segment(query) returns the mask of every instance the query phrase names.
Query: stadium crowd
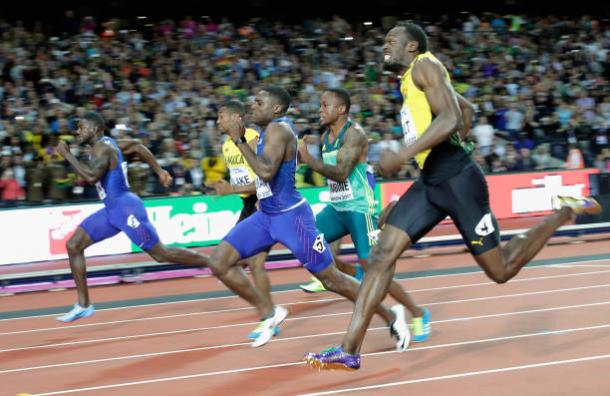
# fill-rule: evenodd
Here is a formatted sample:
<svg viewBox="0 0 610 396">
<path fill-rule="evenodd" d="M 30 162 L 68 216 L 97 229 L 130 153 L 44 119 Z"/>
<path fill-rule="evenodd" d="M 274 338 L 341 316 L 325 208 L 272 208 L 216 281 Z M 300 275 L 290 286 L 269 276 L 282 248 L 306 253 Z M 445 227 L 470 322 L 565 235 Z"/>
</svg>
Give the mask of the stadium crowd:
<svg viewBox="0 0 610 396">
<path fill-rule="evenodd" d="M 275 83 L 288 89 L 294 99 L 289 113 L 301 134 L 321 134 L 318 120 L 319 96 L 325 88 L 344 87 L 352 94 L 351 116 L 363 125 L 370 137 L 369 162 L 375 167 L 383 150 L 398 150 L 403 142 L 399 116 L 402 101 L 397 76 L 382 69 L 380 60 L 384 33 L 398 21 L 393 17 L 349 23 L 337 14 L 328 20 L 305 20 L 297 26 L 258 18 L 243 24 L 187 17 L 179 21 L 119 20 L 97 21 L 92 17 L 79 18 L 69 10 L 51 33 L 40 22 L 28 27 L 23 22 L 0 21 L 0 205 L 7 206 L 23 203 L 58 202 L 96 197 L 95 188 L 79 181 L 54 148 L 59 140 L 74 142 L 77 118 L 88 110 L 99 110 L 108 122 L 109 132 L 114 138 L 135 137 L 142 140 L 174 177 L 173 194 L 209 193 L 211 184 L 228 176 L 220 151 L 221 137 L 216 126 L 216 108 L 228 99 L 236 97 L 248 102 L 257 87 Z M 526 171 L 542 169 L 595 167 L 610 172 L 610 151 L 608 143 L 610 124 L 610 32 L 607 21 L 586 16 L 575 18 L 463 13 L 455 15 L 413 16 L 428 31 L 431 51 L 447 66 L 455 89 L 475 104 L 477 111 L 470 138 L 475 148 L 472 155 L 487 173 Z M 132 190 L 142 196 L 165 193 L 145 164 L 134 158 L 128 169 Z M 301 166 L 296 177 L 300 186 L 320 184 L 323 180 Z M 409 163 L 395 177 L 417 177 L 418 169 Z M 72 145 L 72 151 L 86 157 L 88 149 Z"/>
</svg>

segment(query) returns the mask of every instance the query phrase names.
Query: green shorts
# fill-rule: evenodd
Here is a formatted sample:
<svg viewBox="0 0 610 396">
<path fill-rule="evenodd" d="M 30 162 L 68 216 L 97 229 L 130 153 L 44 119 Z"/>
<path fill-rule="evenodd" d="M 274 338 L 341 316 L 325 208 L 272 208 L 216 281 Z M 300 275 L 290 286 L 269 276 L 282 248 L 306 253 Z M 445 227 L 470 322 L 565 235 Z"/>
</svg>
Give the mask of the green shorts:
<svg viewBox="0 0 610 396">
<path fill-rule="evenodd" d="M 356 249 L 357 253 L 359 259 L 367 259 L 372 245 L 377 245 L 377 236 L 375 232 L 377 230 L 378 222 L 377 216 L 370 215 L 351 211 L 338 211 L 331 205 L 327 205 L 316 217 L 316 226 L 327 242 L 331 243 L 341 238 L 346 235 L 350 234 Z"/>
</svg>

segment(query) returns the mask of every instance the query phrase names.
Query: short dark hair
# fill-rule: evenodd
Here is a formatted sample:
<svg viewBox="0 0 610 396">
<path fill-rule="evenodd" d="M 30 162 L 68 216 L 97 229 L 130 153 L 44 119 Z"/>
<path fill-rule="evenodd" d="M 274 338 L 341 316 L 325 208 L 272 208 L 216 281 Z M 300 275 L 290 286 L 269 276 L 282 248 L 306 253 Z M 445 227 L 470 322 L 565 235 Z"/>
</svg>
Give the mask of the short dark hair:
<svg viewBox="0 0 610 396">
<path fill-rule="evenodd" d="M 428 39 L 426 34 L 422 27 L 414 23 L 410 22 L 405 22 L 397 24 L 398 26 L 404 28 L 406 33 L 410 39 L 418 42 L 418 52 L 423 53 L 428 51 Z"/>
<path fill-rule="evenodd" d="M 350 113 L 349 112 L 351 105 L 351 101 L 350 96 L 348 91 L 342 88 L 334 88 L 330 89 L 327 89 L 326 92 L 328 92 L 332 93 L 339 99 L 342 104 L 346 106 L 346 112 Z"/>
<path fill-rule="evenodd" d="M 106 130 L 106 123 L 103 117 L 100 113 L 91 111 L 92 112 L 87 112 L 83 115 L 82 119 L 87 121 L 91 123 L 99 129 L 99 130 L 104 131 Z"/>
<path fill-rule="evenodd" d="M 241 116 L 244 116 L 246 111 L 245 109 L 245 105 L 240 101 L 235 99 L 227 101 L 220 106 L 221 110 L 223 108 L 232 113 L 236 113 Z"/>
<path fill-rule="evenodd" d="M 275 86 L 265 86 L 262 90 L 269 93 L 272 96 L 281 104 L 282 108 L 282 113 L 285 113 L 288 109 L 290 105 L 291 99 L 290 94 L 283 88 Z"/>
</svg>

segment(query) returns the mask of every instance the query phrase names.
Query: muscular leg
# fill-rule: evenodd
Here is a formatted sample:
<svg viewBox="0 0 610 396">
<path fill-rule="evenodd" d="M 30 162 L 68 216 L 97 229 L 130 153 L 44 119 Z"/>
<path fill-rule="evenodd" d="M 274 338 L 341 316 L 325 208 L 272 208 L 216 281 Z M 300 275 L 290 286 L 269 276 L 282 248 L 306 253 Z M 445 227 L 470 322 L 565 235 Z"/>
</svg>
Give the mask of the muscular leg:
<svg viewBox="0 0 610 396">
<path fill-rule="evenodd" d="M 411 297 L 397 281 L 391 280 L 388 292 L 394 299 L 407 308 L 407 309 L 413 317 L 421 317 L 424 315 L 424 311 L 415 303 Z M 358 261 L 366 273 L 369 266 L 368 259 L 362 259 Z M 395 273 L 392 271 L 392 275 Z"/>
<path fill-rule="evenodd" d="M 342 272 L 338 270 L 335 265 L 332 264 L 322 271 L 315 274 L 315 275 L 323 284 L 327 290 L 332 291 L 347 298 L 352 302 L 356 301 L 360 284 L 353 277 L 347 276 Z M 377 313 L 390 325 L 396 317 L 391 311 L 381 304 L 381 299 L 372 309 Z"/>
<path fill-rule="evenodd" d="M 342 344 L 343 350 L 351 355 L 359 353 L 366 332 L 376 308 L 386 295 L 394 273 L 396 260 L 404 250 L 410 246 L 410 238 L 404 231 L 387 223 L 380 237 L 379 244 L 373 248 L 368 268 L 359 291 L 351 321 Z"/>
<path fill-rule="evenodd" d="M 515 276 L 543 247 L 557 229 L 571 219 L 573 213 L 570 208 L 565 207 L 548 216 L 540 223 L 523 234 L 517 235 L 510 240 L 504 247 L 497 247 L 473 257 L 485 272 L 489 278 L 498 283 L 504 283 Z"/>
<path fill-rule="evenodd" d="M 224 241 L 219 245 L 215 250 L 209 260 L 209 266 L 216 277 L 224 283 L 227 287 L 254 306 L 258 311 L 262 318 L 269 317 L 273 312 L 273 305 L 268 294 L 264 294 L 251 283 L 241 265 L 237 264 L 241 256 L 232 245 Z"/>
<path fill-rule="evenodd" d="M 375 241 L 368 236 L 377 229 L 377 220 L 373 217 L 358 215 L 354 216 L 350 216 L 348 222 L 348 227 L 358 253 L 360 266 L 366 273 L 368 266 L 368 258 L 371 250 L 375 245 Z M 389 287 L 388 293 L 409 311 L 412 317 L 423 317 L 424 311 L 418 306 L 414 302 L 411 298 L 405 291 L 396 281 L 392 280 Z M 384 210 L 386 219 L 389 210 Z M 388 208 L 393 208 L 395 204 L 389 205 Z"/>
<path fill-rule="evenodd" d="M 166 246 L 160 242 L 147 252 L 156 260 L 162 262 L 168 262 L 180 264 L 203 266 L 208 266 L 217 278 L 223 282 L 227 287 L 257 308 L 262 317 L 268 316 L 272 311 L 272 306 L 270 301 L 268 295 L 264 295 L 255 288 L 249 280 L 241 265 L 238 264 L 240 257 L 239 253 L 229 244 L 223 241 L 215 250 L 211 257 L 206 256 L 196 251 L 177 247 Z"/>
<path fill-rule="evenodd" d="M 392 280 L 388 292 L 395 300 L 407 308 L 407 309 L 413 317 L 420 317 L 424 315 L 423 310 L 415 303 L 411 297 L 396 281 Z M 344 273 L 356 277 L 357 269 L 356 267 L 337 258 L 339 252 L 340 240 L 330 244 L 337 269 Z M 368 266 L 368 259 L 360 259 L 359 263 L 366 273 Z"/>
<path fill-rule="evenodd" d="M 355 266 L 348 263 L 340 259 L 340 254 L 341 238 L 329 244 L 329 245 L 333 253 L 333 258 L 337 268 L 342 272 L 351 276 L 355 276 L 357 272 L 357 268 Z"/>
<path fill-rule="evenodd" d="M 93 242 L 87 233 L 79 226 L 76 231 L 68 241 L 66 245 L 68 253 L 71 271 L 77 288 L 78 303 L 81 307 L 85 308 L 89 306 L 90 302 L 87 283 L 86 269 L 86 265 L 84 253 L 85 249 L 93 244 Z"/>
<path fill-rule="evenodd" d="M 175 264 L 188 265 L 203 267 L 208 266 L 209 257 L 194 250 L 178 247 L 168 246 L 160 242 L 159 242 L 146 252 L 158 262 L 167 262 Z"/>
<path fill-rule="evenodd" d="M 334 255 L 333 254 L 333 258 L 335 261 L 337 269 L 338 269 L 342 272 L 353 277 L 355 277 L 357 273 L 357 269 L 356 266 L 350 264 L 341 260 L 341 259 Z"/>
<path fill-rule="evenodd" d="M 266 252 L 262 252 L 252 257 L 247 259 L 248 264 L 251 270 L 254 283 L 256 287 L 263 295 L 268 296 L 270 301 L 270 283 L 269 278 L 267 272 L 264 267 L 265 261 L 267 257 L 268 253 Z"/>
<path fill-rule="evenodd" d="M 468 165 L 459 174 L 437 185 L 429 187 L 429 197 L 434 204 L 442 208 L 450 215 L 472 252 L 475 259 L 479 265 L 492 280 L 498 283 L 504 283 L 515 276 L 542 248 L 557 229 L 571 219 L 575 214 L 571 207 L 563 207 L 545 218 L 540 223 L 523 234 L 515 236 L 503 247 L 499 246 L 499 228 L 497 222 L 490 209 L 488 188 L 484 175 L 477 165 Z"/>
</svg>

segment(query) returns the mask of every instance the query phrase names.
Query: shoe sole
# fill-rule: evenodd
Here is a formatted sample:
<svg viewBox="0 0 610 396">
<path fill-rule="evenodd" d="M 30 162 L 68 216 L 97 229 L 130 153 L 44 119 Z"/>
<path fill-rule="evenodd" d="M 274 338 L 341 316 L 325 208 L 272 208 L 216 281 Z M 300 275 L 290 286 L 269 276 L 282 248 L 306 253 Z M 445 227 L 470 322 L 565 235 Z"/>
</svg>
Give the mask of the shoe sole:
<svg viewBox="0 0 610 396">
<path fill-rule="evenodd" d="M 264 342 L 258 343 L 257 340 L 261 337 L 259 336 L 252 344 L 251 342 L 251 347 L 256 348 L 260 347 L 266 344 L 273 338 L 274 334 L 273 332 L 269 337 L 264 337 L 267 338 Z M 288 313 L 286 309 L 282 307 L 281 306 L 283 314 L 279 320 L 275 323 L 274 329 L 282 324 L 285 319 L 286 318 Z"/>
<path fill-rule="evenodd" d="M 261 333 L 259 333 L 255 335 L 252 333 L 250 334 L 249 334 L 247 338 L 251 340 L 256 340 L 260 334 Z M 280 330 L 279 325 L 274 331 L 273 337 L 274 335 L 274 337 L 280 334 L 281 331 Z"/>
<path fill-rule="evenodd" d="M 600 213 L 604 210 L 596 199 L 589 197 L 586 199 L 594 205 L 587 207 L 582 207 L 574 208 L 568 205 L 564 206 L 561 205 L 561 197 L 558 197 L 553 199 L 558 201 L 557 202 L 553 201 L 552 206 L 555 210 L 559 210 L 563 207 L 567 207 L 571 209 L 575 216 L 584 215 L 595 215 Z"/>
<path fill-rule="evenodd" d="M 327 290 L 325 289 L 321 289 L 315 290 L 304 288 L 306 287 L 298 286 L 300 287 L 302 291 L 312 294 L 322 292 Z"/>
<path fill-rule="evenodd" d="M 273 337 L 273 335 L 272 335 L 268 337 L 263 341 L 260 336 L 251 343 L 251 347 L 256 348 L 266 345 Z M 262 341 L 258 342 L 260 338 L 261 340 Z"/>
<path fill-rule="evenodd" d="M 68 320 L 64 320 L 57 317 L 55 319 L 60 322 L 65 323 L 69 323 L 75 321 L 79 319 L 93 316 L 94 312 L 89 313 L 91 314 L 85 315 L 77 316 L 72 319 Z"/>
<path fill-rule="evenodd" d="M 350 372 L 358 370 L 360 368 L 353 368 L 346 365 L 342 363 L 331 363 L 321 362 L 317 359 L 304 359 L 307 365 L 312 368 L 316 368 L 319 370 L 327 370 L 344 371 L 348 371 Z"/>
<path fill-rule="evenodd" d="M 592 207 L 585 209 L 584 214 L 594 215 L 597 214 L 601 213 L 603 209 L 599 202 L 593 198 L 589 198 L 590 201 L 594 204 L 593 207 Z"/>
<path fill-rule="evenodd" d="M 396 352 L 403 352 L 407 350 L 411 340 L 412 336 L 408 324 L 406 324 L 404 306 L 397 304 L 390 309 L 396 316 L 397 320 L 400 313 L 400 318 L 406 325 L 405 332 L 406 330 L 406 336 L 401 344 L 399 344 L 400 339 L 397 339 L 396 346 Z"/>
</svg>

